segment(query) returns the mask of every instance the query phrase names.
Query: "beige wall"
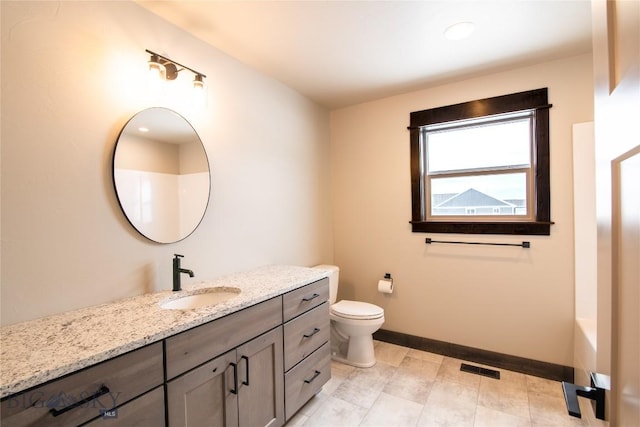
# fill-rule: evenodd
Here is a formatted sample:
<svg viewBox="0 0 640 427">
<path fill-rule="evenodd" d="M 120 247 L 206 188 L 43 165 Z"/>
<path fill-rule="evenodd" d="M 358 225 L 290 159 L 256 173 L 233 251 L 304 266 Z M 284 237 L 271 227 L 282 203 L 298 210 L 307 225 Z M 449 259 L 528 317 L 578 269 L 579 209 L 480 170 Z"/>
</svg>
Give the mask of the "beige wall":
<svg viewBox="0 0 640 427">
<path fill-rule="evenodd" d="M 358 299 L 378 304 L 385 309 L 385 329 L 533 359 L 571 366 L 573 361 L 574 304 L 572 178 L 572 124 L 593 120 L 592 59 L 588 54 L 445 85 L 338 110 L 331 112 L 331 143 L 333 215 L 335 261 L 341 268 L 340 298 Z M 409 224 L 411 216 L 408 125 L 410 112 L 428 108 L 532 89 L 549 87 L 549 99 L 553 106 L 550 112 L 551 203 L 552 227 L 551 236 L 470 236 L 412 233 Z M 531 241 L 532 249 L 484 246 L 424 245 L 426 236 L 455 240 L 502 242 Z M 390 296 L 377 293 L 375 283 L 388 271 L 395 279 L 396 291 Z"/>
<path fill-rule="evenodd" d="M 174 253 L 185 254 L 183 265 L 195 271 L 196 279 L 183 278 L 185 283 L 270 263 L 309 265 L 332 260 L 329 187 L 329 112 L 283 85 L 243 65 L 130 2 L 1 2 L 2 60 L 1 81 L 2 141 L 2 252 L 1 274 L 2 324 L 6 324 L 171 287 L 171 260 Z M 112 185 L 111 160 L 117 134 L 134 113 L 150 106 L 170 107 L 191 121 L 204 143 L 212 167 L 212 189 L 210 207 L 196 232 L 180 243 L 165 245 L 154 244 L 138 235 L 121 214 Z M 207 109 L 193 111 L 182 90 L 172 88 L 173 94 L 152 96 L 146 88 L 146 49 L 157 51 L 207 74 Z"/>
</svg>

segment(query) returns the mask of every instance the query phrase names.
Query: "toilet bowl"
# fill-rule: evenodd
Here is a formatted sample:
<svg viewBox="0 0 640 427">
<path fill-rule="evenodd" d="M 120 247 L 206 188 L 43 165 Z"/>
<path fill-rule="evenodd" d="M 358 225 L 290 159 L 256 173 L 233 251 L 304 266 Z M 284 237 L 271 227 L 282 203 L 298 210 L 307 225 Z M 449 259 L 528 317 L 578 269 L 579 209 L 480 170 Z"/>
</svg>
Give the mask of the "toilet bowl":
<svg viewBox="0 0 640 427">
<path fill-rule="evenodd" d="M 372 334 L 380 328 L 384 322 L 384 310 L 376 305 L 364 302 L 345 300 L 336 303 L 339 274 L 339 270 L 337 266 L 322 265 L 315 268 L 329 271 L 330 293 L 330 317 L 331 329 L 330 340 L 332 359 L 353 366 L 364 368 L 373 366 L 376 362 L 375 358 Z"/>
</svg>

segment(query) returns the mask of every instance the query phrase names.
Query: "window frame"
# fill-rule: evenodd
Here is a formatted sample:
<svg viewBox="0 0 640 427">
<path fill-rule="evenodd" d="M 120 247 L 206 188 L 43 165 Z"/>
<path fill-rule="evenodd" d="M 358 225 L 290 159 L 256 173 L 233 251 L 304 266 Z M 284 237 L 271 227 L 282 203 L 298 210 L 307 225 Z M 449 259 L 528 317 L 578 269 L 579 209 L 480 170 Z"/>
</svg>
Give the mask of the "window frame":
<svg viewBox="0 0 640 427">
<path fill-rule="evenodd" d="M 544 235 L 550 235 L 550 227 L 553 223 L 550 219 L 550 172 L 549 149 L 549 119 L 548 88 L 543 88 L 483 99 L 447 106 L 423 110 L 410 113 L 410 145 L 411 167 L 412 218 L 411 223 L 413 232 L 479 234 Z M 473 220 L 427 220 L 426 209 L 425 175 L 421 147 L 421 133 L 424 126 L 454 122 L 522 111 L 534 110 L 534 117 L 532 167 L 534 189 L 528 190 L 534 192 L 529 202 L 533 204 L 533 219 L 522 220 L 510 218 L 500 220 L 474 217 Z"/>
</svg>

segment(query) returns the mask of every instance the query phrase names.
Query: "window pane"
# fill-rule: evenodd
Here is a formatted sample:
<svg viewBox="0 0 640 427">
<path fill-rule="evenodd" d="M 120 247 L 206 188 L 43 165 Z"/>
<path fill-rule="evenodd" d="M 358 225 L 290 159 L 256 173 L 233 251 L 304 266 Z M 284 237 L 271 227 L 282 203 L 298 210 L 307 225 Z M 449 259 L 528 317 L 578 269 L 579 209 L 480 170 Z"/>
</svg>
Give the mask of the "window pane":
<svg viewBox="0 0 640 427">
<path fill-rule="evenodd" d="M 526 197 L 527 191 L 526 172 L 481 175 L 447 178 L 430 178 L 431 194 L 431 216 L 452 215 L 460 216 L 467 215 L 527 215 Z"/>
<path fill-rule="evenodd" d="M 427 132 L 427 172 L 449 171 L 522 165 L 530 165 L 530 118 L 513 121 L 447 130 Z"/>
</svg>

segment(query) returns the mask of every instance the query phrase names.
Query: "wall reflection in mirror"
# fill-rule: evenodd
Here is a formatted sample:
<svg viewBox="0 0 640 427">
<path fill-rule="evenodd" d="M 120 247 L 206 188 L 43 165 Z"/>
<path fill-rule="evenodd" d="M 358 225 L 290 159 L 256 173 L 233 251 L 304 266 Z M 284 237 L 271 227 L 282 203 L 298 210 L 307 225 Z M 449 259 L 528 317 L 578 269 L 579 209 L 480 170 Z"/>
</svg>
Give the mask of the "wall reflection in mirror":
<svg viewBox="0 0 640 427">
<path fill-rule="evenodd" d="M 184 239 L 194 231 L 202 220 L 208 204 L 210 191 L 210 173 L 208 159 L 202 143 L 197 133 L 188 121 L 176 112 L 165 108 L 153 107 L 142 111 L 133 116 L 123 128 L 117 141 L 113 161 L 113 180 L 119 203 L 128 220 L 138 232 L 152 241 L 163 243 L 172 243 Z"/>
</svg>

